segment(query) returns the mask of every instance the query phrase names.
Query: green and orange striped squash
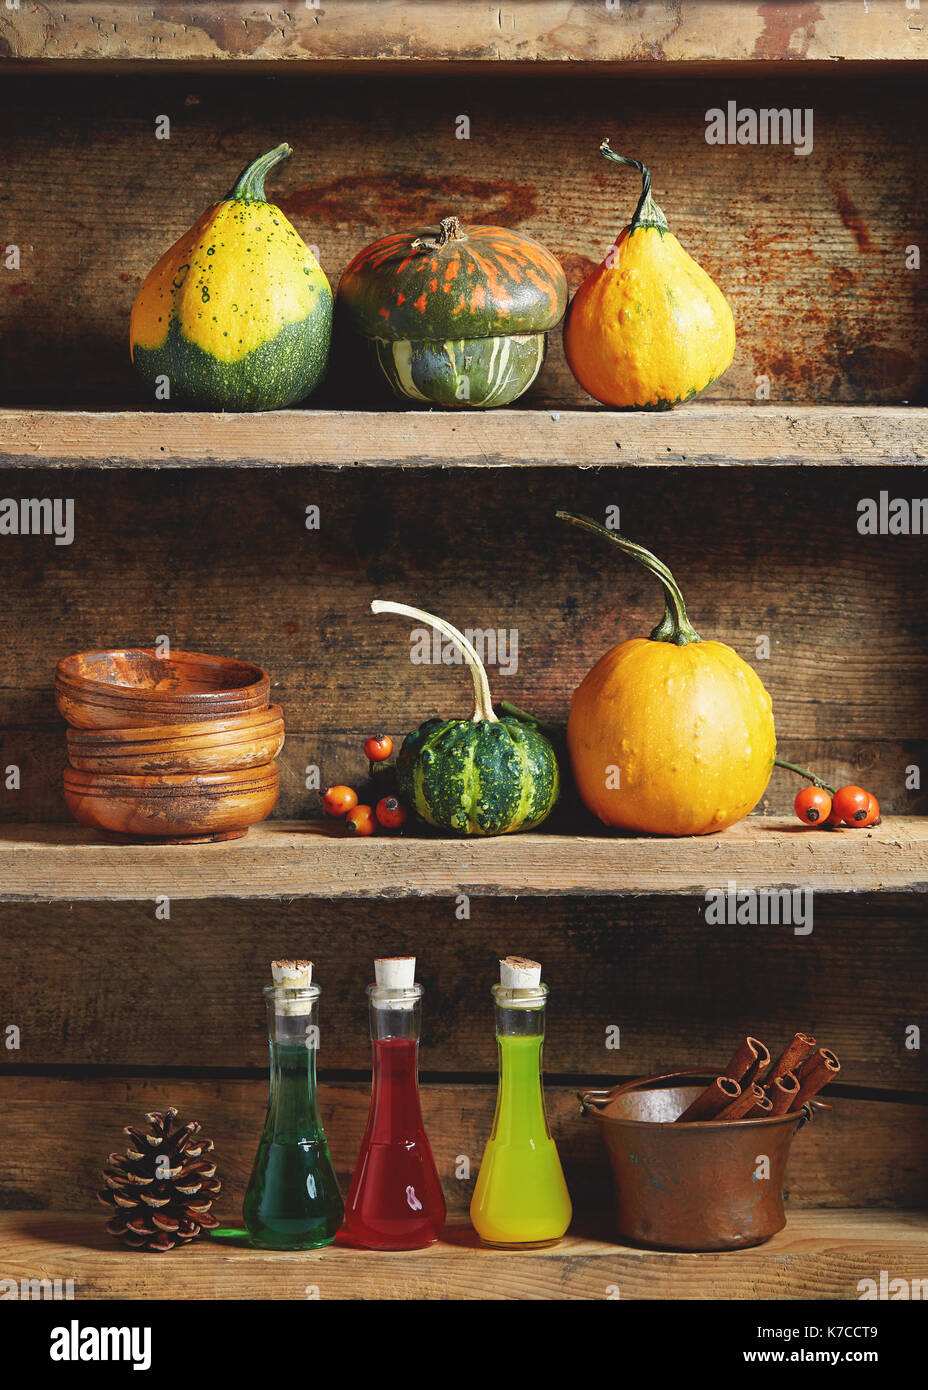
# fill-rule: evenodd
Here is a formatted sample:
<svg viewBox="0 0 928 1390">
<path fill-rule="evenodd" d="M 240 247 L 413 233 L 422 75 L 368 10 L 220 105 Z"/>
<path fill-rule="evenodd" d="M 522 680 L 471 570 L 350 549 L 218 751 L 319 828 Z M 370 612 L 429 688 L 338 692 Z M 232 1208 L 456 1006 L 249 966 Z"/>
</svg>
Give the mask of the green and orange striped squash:
<svg viewBox="0 0 928 1390">
<path fill-rule="evenodd" d="M 131 312 L 130 353 L 137 371 L 158 399 L 178 397 L 199 406 L 232 411 L 259 411 L 284 407 L 306 398 L 318 384 L 326 370 L 331 334 L 333 303 L 331 287 L 312 252 L 279 208 L 265 199 L 264 178 L 292 149 L 285 142 L 247 166 L 225 198 L 212 205 L 159 260 L 142 284 Z M 163 384 L 168 383 L 169 397 L 157 394 Z"/>
<path fill-rule="evenodd" d="M 338 290 L 338 310 L 358 336 L 366 341 L 375 367 L 398 397 L 419 403 L 455 407 L 488 407 L 505 405 L 523 394 L 534 381 L 544 360 L 547 331 L 559 324 L 567 304 L 567 282 L 557 259 L 533 238 L 502 227 L 463 223 L 449 216 L 437 227 L 424 227 L 383 237 L 362 250 L 347 267 Z"/>
</svg>

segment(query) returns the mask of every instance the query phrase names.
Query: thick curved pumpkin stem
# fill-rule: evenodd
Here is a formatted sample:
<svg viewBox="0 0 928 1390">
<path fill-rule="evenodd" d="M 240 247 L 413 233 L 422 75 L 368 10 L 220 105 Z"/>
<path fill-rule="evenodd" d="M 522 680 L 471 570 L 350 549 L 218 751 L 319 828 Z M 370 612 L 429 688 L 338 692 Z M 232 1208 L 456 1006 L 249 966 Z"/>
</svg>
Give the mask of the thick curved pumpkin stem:
<svg viewBox="0 0 928 1390">
<path fill-rule="evenodd" d="M 650 227 L 656 228 L 661 232 L 669 230 L 665 215 L 651 197 L 651 176 L 648 167 L 639 161 L 616 154 L 610 147 L 608 139 L 601 141 L 600 151 L 609 160 L 638 170 L 642 176 L 642 193 L 628 230 L 632 232 L 639 227 L 645 228 Z"/>
<path fill-rule="evenodd" d="M 668 642 L 681 646 L 702 640 L 688 619 L 682 594 L 669 569 L 646 548 L 607 528 L 590 518 L 560 510 L 556 514 L 558 518 L 602 536 L 614 543 L 625 553 L 638 561 L 662 583 L 665 600 L 665 612 L 662 620 L 650 635 L 651 640 Z"/>
<path fill-rule="evenodd" d="M 265 177 L 270 170 L 292 154 L 292 148 L 285 142 L 254 161 L 243 170 L 229 194 L 227 200 L 257 201 L 266 202 L 264 183 Z"/>
<path fill-rule="evenodd" d="M 413 607 L 388 601 L 373 600 L 370 607 L 374 613 L 391 613 L 413 618 L 433 626 L 456 644 L 462 652 L 471 674 L 474 687 L 475 705 L 472 722 L 498 722 L 493 706 L 486 670 L 476 650 L 463 634 L 451 624 L 435 616 Z"/>
</svg>

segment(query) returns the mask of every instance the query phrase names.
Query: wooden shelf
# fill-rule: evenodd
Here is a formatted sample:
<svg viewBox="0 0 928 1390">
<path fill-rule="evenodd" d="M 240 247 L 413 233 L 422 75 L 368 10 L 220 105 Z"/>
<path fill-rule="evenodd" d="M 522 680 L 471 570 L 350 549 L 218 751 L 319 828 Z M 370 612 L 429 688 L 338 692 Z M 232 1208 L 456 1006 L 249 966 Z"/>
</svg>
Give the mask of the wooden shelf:
<svg viewBox="0 0 928 1390">
<path fill-rule="evenodd" d="M 461 892 L 477 896 L 560 896 L 699 893 L 734 882 L 738 889 L 797 887 L 823 892 L 928 891 L 928 818 L 888 817 L 871 831 L 811 832 L 794 820 L 753 816 L 719 835 L 673 840 L 640 836 L 521 834 L 482 840 L 406 837 L 347 838 L 340 827 L 328 823 L 271 821 L 255 827 L 243 839 L 217 844 L 175 846 L 107 844 L 85 828 L 65 825 L 5 826 L 0 833 L 0 901 L 146 900 L 163 894 L 181 899 L 449 897 Z"/>
<path fill-rule="evenodd" d="M 573 1236 L 546 1250 L 505 1252 L 481 1248 L 470 1228 L 451 1228 L 445 1240 L 421 1252 L 387 1253 L 332 1247 L 317 1252 L 281 1253 L 260 1252 L 223 1241 L 204 1241 L 162 1257 L 119 1249 L 103 1229 L 105 1216 L 25 1212 L 0 1214 L 0 1261 L 5 1279 L 73 1278 L 75 1299 L 307 1299 L 309 1286 L 316 1286 L 320 1299 L 607 1299 L 616 1285 L 622 1299 L 857 1299 L 860 1278 L 878 1278 L 881 1268 L 910 1280 L 928 1276 L 928 1213 L 873 1210 L 833 1210 L 792 1212 L 787 1227 L 765 1245 L 745 1251 L 690 1255 L 641 1250 Z"/>
<path fill-rule="evenodd" d="M 0 28 L 7 53 L 14 59 L 94 62 L 185 61 L 215 66 L 229 61 L 282 62 L 296 66 L 399 63 L 407 68 L 413 62 L 547 65 L 598 62 L 661 65 L 731 62 L 736 64 L 911 59 L 928 56 L 925 25 L 898 0 L 869 0 L 868 6 L 847 4 L 847 0 L 819 0 L 818 5 L 769 7 L 733 4 L 726 0 L 668 0 L 610 11 L 601 0 L 513 0 L 513 4 L 473 4 L 471 0 L 389 0 L 310 7 L 227 2 L 222 6 L 195 0 L 179 6 L 160 2 L 144 7 L 108 0 L 92 6 L 73 0 L 6 10 Z"/>
<path fill-rule="evenodd" d="M 718 466 L 923 465 L 928 457 L 928 409 L 917 407 L 792 406 L 705 403 L 667 413 L 554 410 L 502 410 L 461 415 L 453 412 L 295 410 L 245 415 L 180 412 L 43 410 L 12 408 L 0 410 L 0 467 L 114 467 L 291 466 L 356 467 L 413 466 L 494 468 L 520 465 L 602 467 Z"/>
</svg>

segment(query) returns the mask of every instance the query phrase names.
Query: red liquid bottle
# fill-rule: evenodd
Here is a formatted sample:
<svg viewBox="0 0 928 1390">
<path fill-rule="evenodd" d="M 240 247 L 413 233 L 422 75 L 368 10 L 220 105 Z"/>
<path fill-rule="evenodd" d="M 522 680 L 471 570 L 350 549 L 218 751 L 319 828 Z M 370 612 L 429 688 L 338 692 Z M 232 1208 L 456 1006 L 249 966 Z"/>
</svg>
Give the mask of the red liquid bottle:
<svg viewBox="0 0 928 1390">
<path fill-rule="evenodd" d="M 422 1120 L 419 1098 L 417 1063 L 422 987 L 414 981 L 415 957 L 375 961 L 375 983 L 368 987 L 373 1058 L 372 1096 L 369 1117 L 345 1207 L 344 1236 L 354 1244 L 373 1249 L 395 1250 L 423 1248 L 437 1240 L 447 1213 L 438 1173 Z"/>
</svg>

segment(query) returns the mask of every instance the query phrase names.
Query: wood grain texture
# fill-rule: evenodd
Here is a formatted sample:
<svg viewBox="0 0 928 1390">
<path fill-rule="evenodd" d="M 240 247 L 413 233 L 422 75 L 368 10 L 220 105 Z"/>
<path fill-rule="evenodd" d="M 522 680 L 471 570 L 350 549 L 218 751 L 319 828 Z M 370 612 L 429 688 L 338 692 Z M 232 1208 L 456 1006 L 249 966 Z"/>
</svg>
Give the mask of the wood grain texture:
<svg viewBox="0 0 928 1390">
<path fill-rule="evenodd" d="M 721 1069 L 744 1034 L 760 1036 L 777 1056 L 798 1028 L 810 1032 L 841 1056 L 841 1085 L 928 1094 L 928 1065 L 923 1052 L 907 1047 L 907 1028 L 926 1025 L 924 1010 L 928 989 L 924 902 L 910 897 L 814 900 L 811 934 L 796 938 L 788 926 L 712 925 L 701 898 L 608 900 L 504 901 L 474 898 L 464 920 L 454 899 L 314 902 L 311 913 L 300 900 L 246 903 L 171 900 L 169 921 L 156 914 L 156 902 L 7 905 L 0 909 L 0 1044 L 8 1021 L 20 1027 L 19 1049 L 0 1048 L 0 1066 L 250 1068 L 262 1074 L 266 1066 L 265 1016 L 261 995 L 272 958 L 311 958 L 323 989 L 321 1067 L 365 1075 L 370 1063 L 365 987 L 375 955 L 415 954 L 426 997 L 421 1064 L 426 1073 L 495 1075 L 497 1060 L 489 988 L 501 957 L 515 952 L 541 961 L 552 992 L 544 1063 L 550 1077 L 642 1076 L 692 1065 Z"/>
<path fill-rule="evenodd" d="M 263 1122 L 267 1095 L 266 1080 L 238 1081 L 147 1078 L 87 1078 L 81 1081 L 0 1075 L 4 1121 L 0 1134 L 0 1209 L 103 1211 L 95 1197 L 107 1153 L 123 1151 L 125 1124 L 141 1123 L 147 1111 L 176 1103 L 184 1116 L 197 1118 L 216 1145 L 217 1164 L 225 1188 L 216 1213 L 232 1224 L 237 1223 Z M 928 1204 L 928 1186 L 923 1159 L 928 1129 L 927 1107 L 840 1097 L 829 1112 L 803 1128 L 792 1143 L 786 1194 L 791 1209 L 848 1207 L 920 1207 Z M 482 1153 L 493 1120 L 495 1085 L 423 1085 L 423 1114 L 452 1221 L 466 1219 Z M 576 1210 L 575 1230 L 608 1238 L 613 1232 L 613 1192 L 607 1157 L 592 1120 L 582 1118 L 574 1089 L 547 1083 L 546 1106 Z M 344 1194 L 359 1150 L 369 1107 L 369 1081 L 322 1083 L 320 1094 L 324 1122 L 339 1182 Z M 459 1179 L 461 1156 L 469 1158 L 470 1178 Z"/>
<path fill-rule="evenodd" d="M 233 90 L 223 79 L 161 72 L 154 78 L 5 76 L 0 102 L 5 154 L 0 177 L 5 243 L 20 247 L 20 270 L 0 269 L 0 383 L 7 404 L 146 403 L 128 358 L 128 317 L 137 289 L 157 259 L 228 186 L 245 163 L 286 136 L 296 153 L 268 190 L 320 258 L 333 285 L 354 253 L 378 236 L 452 214 L 514 226 L 536 237 L 562 261 L 573 289 L 601 260 L 636 205 L 635 177 L 607 165 L 597 151 L 604 135 L 616 136 L 618 108 L 623 149 L 649 160 L 657 198 L 684 246 L 718 282 L 732 305 L 738 336 L 734 365 L 710 393 L 718 400 L 754 401 L 759 377 L 768 377 L 771 402 L 927 403 L 928 295 L 925 275 L 906 268 L 906 247 L 926 244 L 925 146 L 913 137 L 923 81 L 917 73 L 811 80 L 793 75 L 747 81 L 730 75 L 660 84 L 633 79 L 403 77 L 403 101 L 397 102 L 395 78 L 314 77 L 312 102 L 299 78 L 238 77 Z M 707 146 L 705 112 L 731 100 L 747 106 L 814 110 L 813 153 L 801 158 L 784 146 Z M 369 406 L 378 399 L 356 348 L 345 342 L 314 405 Z M 563 410 L 594 405 L 573 379 L 554 331 L 547 362 L 525 403 Z M 171 117 L 171 139 L 155 140 L 155 118 Z M 470 140 L 455 138 L 458 115 L 470 117 Z M 895 20 L 904 28 L 909 11 L 895 0 Z"/>
<path fill-rule="evenodd" d="M 330 823 L 272 821 L 253 827 L 243 839 L 217 844 L 175 846 L 107 844 L 83 827 L 6 825 L 0 832 L 0 902 L 153 900 L 160 895 L 183 899 L 454 897 L 459 893 L 482 897 L 698 894 L 736 882 L 738 889 L 800 888 L 819 893 L 928 892 L 928 818 L 885 817 L 880 826 L 857 832 L 811 832 L 797 821 L 753 816 L 717 835 L 676 839 L 531 833 L 465 841 L 419 836 L 346 838 L 342 827 Z"/>
<path fill-rule="evenodd" d="M 841 0 L 822 0 L 816 5 L 740 5 L 663 0 L 609 10 L 602 0 L 518 0 L 506 5 L 450 0 L 379 0 L 375 3 L 336 3 L 317 6 L 226 3 L 220 7 L 198 0 L 140 7 L 111 0 L 101 4 L 87 0 L 56 0 L 0 12 L 0 55 L 21 59 L 120 61 L 281 61 L 298 63 L 399 61 L 561 63 L 587 62 L 814 61 L 928 58 L 928 45 L 917 15 L 892 0 L 871 0 L 865 10 Z"/>
<path fill-rule="evenodd" d="M 554 518 L 559 505 L 605 519 L 606 507 L 618 507 L 623 530 L 650 546 L 674 571 L 700 633 L 727 642 L 756 667 L 770 692 L 784 756 L 817 769 L 830 783 L 869 779 L 886 812 L 909 814 L 925 808 L 908 768 L 923 767 L 928 730 L 928 615 L 917 599 L 923 585 L 925 537 L 858 534 L 860 499 L 928 495 L 924 472 L 906 472 L 890 487 L 884 470 L 742 469 L 726 474 L 682 467 L 658 470 L 570 470 L 553 478 L 548 469 L 494 469 L 480 475 L 439 470 L 74 470 L 37 480 L 13 469 L 0 474 L 0 497 L 44 496 L 74 501 L 74 544 L 58 546 L 47 536 L 0 536 L 6 619 L 0 658 L 1 767 L 20 766 L 20 790 L 0 789 L 0 816 L 24 822 L 67 818 L 59 781 L 66 754 L 64 727 L 51 696 L 54 664 L 64 654 L 101 647 L 149 646 L 165 635 L 174 647 L 252 660 L 269 671 L 289 734 L 280 761 L 283 817 L 319 815 L 319 795 L 305 787 L 306 766 L 318 766 L 321 786 L 360 779 L 363 738 L 384 728 L 396 741 L 430 714 L 469 714 L 466 676 L 460 668 L 412 663 L 409 625 L 369 613 L 374 596 L 411 602 L 467 628 L 518 634 L 517 666 L 498 660 L 488 668 L 493 693 L 558 724 L 566 720 L 571 694 L 600 655 L 622 640 L 650 632 L 661 612 L 660 587 L 637 566 Z M 789 814 L 798 781 L 776 771 L 761 810 Z M 305 529 L 308 505 L 319 506 L 319 531 Z M 760 638 L 769 642 L 769 659 L 757 657 Z"/>
<path fill-rule="evenodd" d="M 467 467 L 480 469 L 524 465 L 564 467 L 793 466 L 924 465 L 928 459 L 928 411 L 913 407 L 792 406 L 697 403 L 669 414 L 524 410 L 479 411 L 464 417 L 453 412 L 291 410 L 259 415 L 230 415 L 176 411 L 94 411 L 0 409 L 0 466 L 5 468 L 62 467 L 147 468 L 324 466 L 329 467 Z"/>
<path fill-rule="evenodd" d="M 255 1251 L 217 1241 L 197 1242 L 163 1260 L 117 1249 L 97 1218 L 45 1213 L 0 1216 L 0 1259 L 7 1278 L 74 1278 L 77 1299 L 305 1299 L 311 1295 L 322 1299 L 567 1300 L 620 1298 L 625 1299 L 780 1299 L 851 1300 L 859 1297 L 858 1281 L 884 1269 L 912 1281 L 928 1275 L 928 1216 L 923 1212 L 795 1212 L 784 1230 L 766 1244 L 751 1250 L 692 1256 L 637 1250 L 570 1235 L 555 1247 L 536 1251 L 503 1252 L 481 1248 L 469 1228 L 448 1228 L 444 1240 L 424 1251 L 397 1254 L 330 1248 L 315 1252 L 281 1254 Z"/>
</svg>

